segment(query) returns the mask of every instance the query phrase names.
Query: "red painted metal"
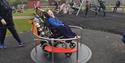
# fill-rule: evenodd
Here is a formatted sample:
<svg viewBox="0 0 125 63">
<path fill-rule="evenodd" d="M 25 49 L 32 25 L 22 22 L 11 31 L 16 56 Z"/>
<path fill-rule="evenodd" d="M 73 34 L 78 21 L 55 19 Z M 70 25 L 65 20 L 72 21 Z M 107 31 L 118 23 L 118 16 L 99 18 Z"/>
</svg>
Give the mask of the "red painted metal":
<svg viewBox="0 0 125 63">
<path fill-rule="evenodd" d="M 45 46 L 44 50 L 48 52 L 61 53 L 69 53 L 76 52 L 78 50 L 75 48 L 68 48 L 56 47 L 48 45 L 46 46 Z"/>
</svg>

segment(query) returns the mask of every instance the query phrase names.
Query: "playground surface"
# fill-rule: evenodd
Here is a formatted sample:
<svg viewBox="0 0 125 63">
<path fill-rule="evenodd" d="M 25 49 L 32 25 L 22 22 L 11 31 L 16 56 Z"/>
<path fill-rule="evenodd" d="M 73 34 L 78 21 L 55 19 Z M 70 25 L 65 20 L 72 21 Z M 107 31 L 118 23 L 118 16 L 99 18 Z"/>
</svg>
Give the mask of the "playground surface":
<svg viewBox="0 0 125 63">
<path fill-rule="evenodd" d="M 57 15 L 58 18 L 68 24 L 73 25 L 80 26 L 84 28 L 83 34 L 84 38 L 82 42 L 84 44 L 88 46 L 92 51 L 92 57 L 88 63 L 125 63 L 125 46 L 121 40 L 122 38 L 121 34 L 125 31 L 125 19 L 125 15 L 121 14 L 116 14 L 108 13 L 106 17 L 99 16 L 89 15 L 86 17 L 85 17 L 82 15 L 76 16 L 70 15 L 61 16 L 63 15 Z M 7 49 L 0 49 L 0 63 L 34 63 L 31 59 L 30 54 L 31 50 L 35 47 L 33 42 L 34 42 L 32 33 L 31 32 L 27 32 L 25 33 L 21 33 L 20 36 L 23 41 L 24 43 L 25 41 L 25 47 L 20 47 L 22 48 L 17 47 L 17 45 L 15 41 L 12 37 L 12 36 L 7 37 L 5 41 L 8 47 Z"/>
</svg>

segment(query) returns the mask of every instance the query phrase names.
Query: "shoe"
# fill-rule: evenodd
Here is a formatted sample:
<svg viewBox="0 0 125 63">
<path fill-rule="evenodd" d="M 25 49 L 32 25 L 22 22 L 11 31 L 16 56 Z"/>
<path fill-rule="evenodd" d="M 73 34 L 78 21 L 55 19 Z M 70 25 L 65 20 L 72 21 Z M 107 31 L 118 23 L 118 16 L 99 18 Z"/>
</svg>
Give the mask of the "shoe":
<svg viewBox="0 0 125 63">
<path fill-rule="evenodd" d="M 6 48 L 8 47 L 4 45 L 0 45 L 0 49 Z"/>
<path fill-rule="evenodd" d="M 0 45 L 0 49 L 4 48 L 3 47 L 3 45 Z"/>
<path fill-rule="evenodd" d="M 3 48 L 7 48 L 8 47 L 4 45 Z"/>
<path fill-rule="evenodd" d="M 24 46 L 24 43 L 18 43 L 20 44 L 17 46 L 22 47 Z"/>
</svg>

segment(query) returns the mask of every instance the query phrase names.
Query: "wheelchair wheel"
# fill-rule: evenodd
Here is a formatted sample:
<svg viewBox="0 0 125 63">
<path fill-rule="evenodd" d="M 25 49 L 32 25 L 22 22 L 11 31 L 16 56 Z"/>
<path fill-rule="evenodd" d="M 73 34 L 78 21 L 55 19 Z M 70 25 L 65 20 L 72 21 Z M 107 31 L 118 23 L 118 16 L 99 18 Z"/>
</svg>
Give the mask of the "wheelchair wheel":
<svg viewBox="0 0 125 63">
<path fill-rule="evenodd" d="M 67 48 L 67 44 L 66 43 L 62 43 L 62 47 L 65 48 Z"/>
<path fill-rule="evenodd" d="M 54 47 L 60 47 L 67 48 L 67 44 L 65 43 L 60 42 L 56 42 L 54 45 Z"/>
<path fill-rule="evenodd" d="M 72 53 L 65 53 L 66 57 L 71 57 Z"/>
<path fill-rule="evenodd" d="M 69 46 L 71 48 L 75 48 L 76 46 L 76 44 L 72 42 L 71 42 Z"/>
</svg>

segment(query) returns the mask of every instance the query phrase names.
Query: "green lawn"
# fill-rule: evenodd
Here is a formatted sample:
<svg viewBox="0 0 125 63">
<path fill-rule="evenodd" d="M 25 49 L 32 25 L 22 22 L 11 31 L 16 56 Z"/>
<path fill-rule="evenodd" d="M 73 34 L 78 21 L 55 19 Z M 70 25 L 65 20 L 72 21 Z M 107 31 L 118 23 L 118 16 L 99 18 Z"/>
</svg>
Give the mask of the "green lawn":
<svg viewBox="0 0 125 63">
<path fill-rule="evenodd" d="M 12 16 L 32 16 L 34 12 L 34 9 L 25 9 L 23 13 L 16 12 L 12 14 L 14 15 Z"/>
<path fill-rule="evenodd" d="M 14 23 L 17 31 L 18 33 L 29 32 L 31 29 L 31 24 L 29 23 L 28 22 L 29 19 L 14 19 Z M 13 13 L 13 16 L 33 16 L 34 10 L 32 9 L 24 9 L 26 10 L 22 13 L 17 13 L 19 12 Z M 9 32 L 7 32 L 7 35 L 11 35 L 11 33 Z"/>
<path fill-rule="evenodd" d="M 31 29 L 31 25 L 32 24 L 28 23 L 28 18 L 27 20 L 25 19 L 16 19 L 18 20 L 14 20 L 15 26 L 18 33 L 29 32 Z M 7 32 L 7 35 L 10 35 L 10 32 Z"/>
<path fill-rule="evenodd" d="M 22 19 L 18 20 L 14 20 L 15 26 L 18 32 L 26 32 L 30 31 L 31 25 L 32 24 L 28 23 L 28 18 L 27 20 L 25 19 Z"/>
</svg>

